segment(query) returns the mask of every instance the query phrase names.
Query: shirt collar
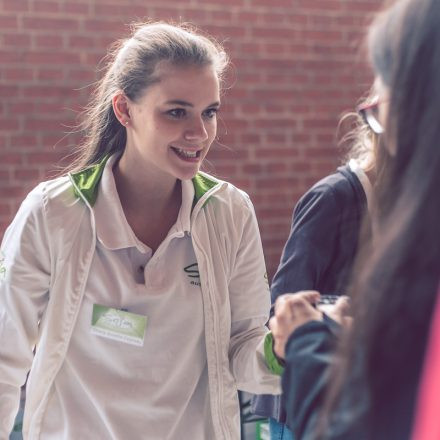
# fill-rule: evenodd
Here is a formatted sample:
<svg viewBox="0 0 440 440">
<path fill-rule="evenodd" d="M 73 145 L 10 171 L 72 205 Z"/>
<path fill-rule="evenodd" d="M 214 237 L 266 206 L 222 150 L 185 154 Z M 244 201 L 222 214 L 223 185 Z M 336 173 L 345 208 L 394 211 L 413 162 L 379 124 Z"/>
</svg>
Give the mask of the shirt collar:
<svg viewBox="0 0 440 440">
<path fill-rule="evenodd" d="M 369 211 L 370 215 L 373 207 L 373 190 L 372 185 L 368 177 L 362 168 L 355 159 L 351 159 L 348 164 L 350 169 L 358 178 L 362 186 L 366 196 L 368 213 Z"/>
<path fill-rule="evenodd" d="M 112 250 L 135 247 L 140 251 L 145 253 L 150 250 L 147 245 L 141 242 L 136 236 L 128 223 L 121 205 L 114 178 L 113 171 L 113 167 L 119 158 L 119 155 L 113 155 L 107 162 L 104 168 L 96 202 L 93 208 L 96 224 L 97 235 L 98 239 L 107 249 Z M 190 232 L 190 220 L 195 191 L 191 180 L 184 180 L 181 185 L 182 189 L 182 204 L 175 225 L 170 229 L 170 233 L 176 233 L 181 234 L 185 232 Z"/>
<path fill-rule="evenodd" d="M 192 180 L 181 180 L 182 194 L 182 204 L 179 212 L 178 217 L 176 224 L 181 232 L 190 232 L 191 228 L 190 222 L 192 209 L 195 195 L 195 191 L 194 186 Z"/>
</svg>

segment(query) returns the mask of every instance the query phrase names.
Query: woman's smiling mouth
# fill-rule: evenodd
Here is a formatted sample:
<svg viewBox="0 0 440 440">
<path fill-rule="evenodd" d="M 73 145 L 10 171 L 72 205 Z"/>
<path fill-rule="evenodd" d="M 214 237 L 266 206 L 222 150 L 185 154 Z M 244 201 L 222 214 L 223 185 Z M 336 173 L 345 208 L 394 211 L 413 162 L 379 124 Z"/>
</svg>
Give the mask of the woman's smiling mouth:
<svg viewBox="0 0 440 440">
<path fill-rule="evenodd" d="M 198 161 L 200 157 L 201 153 L 202 150 L 190 151 L 192 150 L 187 150 L 171 146 L 171 148 L 179 158 L 189 161 Z"/>
</svg>

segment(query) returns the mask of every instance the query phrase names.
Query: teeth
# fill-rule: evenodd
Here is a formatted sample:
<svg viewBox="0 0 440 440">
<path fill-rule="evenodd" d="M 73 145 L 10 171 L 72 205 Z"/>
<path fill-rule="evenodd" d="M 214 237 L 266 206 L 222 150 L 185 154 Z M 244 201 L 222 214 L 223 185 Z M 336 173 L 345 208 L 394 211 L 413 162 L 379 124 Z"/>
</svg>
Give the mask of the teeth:
<svg viewBox="0 0 440 440">
<path fill-rule="evenodd" d="M 197 156 L 197 151 L 190 152 L 190 151 L 185 150 L 177 148 L 174 149 L 181 155 L 185 157 L 192 158 L 196 158 Z"/>
</svg>

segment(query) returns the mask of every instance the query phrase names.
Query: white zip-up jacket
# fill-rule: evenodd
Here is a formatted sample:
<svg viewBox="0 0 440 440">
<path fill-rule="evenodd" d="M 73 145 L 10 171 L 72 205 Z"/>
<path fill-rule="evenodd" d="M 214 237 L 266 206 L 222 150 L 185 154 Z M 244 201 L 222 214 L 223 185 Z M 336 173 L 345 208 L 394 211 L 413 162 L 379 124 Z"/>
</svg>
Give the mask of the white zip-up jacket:
<svg viewBox="0 0 440 440">
<path fill-rule="evenodd" d="M 52 385 L 65 357 L 82 299 L 96 245 L 95 223 L 92 209 L 105 161 L 82 172 L 39 184 L 24 200 L 14 220 L 5 233 L 0 255 L 0 439 L 6 439 L 12 428 L 19 404 L 20 388 L 30 370 L 27 386 L 23 433 L 25 439 L 39 439 L 41 427 Z M 279 376 L 273 373 L 277 368 L 266 327 L 270 306 L 270 298 L 260 236 L 254 210 L 247 195 L 230 184 L 200 173 L 193 179 L 195 190 L 195 204 L 191 217 L 191 236 L 199 267 L 203 303 L 211 411 L 217 439 L 240 439 L 240 434 L 237 389 L 257 393 L 280 393 Z"/>
</svg>

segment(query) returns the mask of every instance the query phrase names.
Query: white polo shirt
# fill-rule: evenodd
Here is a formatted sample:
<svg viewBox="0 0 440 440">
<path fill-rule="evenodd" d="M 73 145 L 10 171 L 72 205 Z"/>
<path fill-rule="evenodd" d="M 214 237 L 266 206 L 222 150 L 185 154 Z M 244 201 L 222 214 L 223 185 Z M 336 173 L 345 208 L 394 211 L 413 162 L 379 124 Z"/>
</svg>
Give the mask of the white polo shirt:
<svg viewBox="0 0 440 440">
<path fill-rule="evenodd" d="M 191 439 L 196 440 L 214 439 L 214 434 L 209 399 L 202 298 L 197 263 L 190 236 L 190 217 L 194 194 L 192 181 L 182 181 L 182 205 L 176 222 L 155 253 L 136 238 L 124 215 L 115 185 L 112 169 L 116 159 L 114 155 L 106 164 L 94 209 L 98 240 L 83 300 L 64 363 L 53 384 L 50 399 L 43 422 L 41 440 L 82 439 Z M 94 304 L 108 307 L 148 317 L 142 347 L 92 333 L 92 313 Z"/>
</svg>

